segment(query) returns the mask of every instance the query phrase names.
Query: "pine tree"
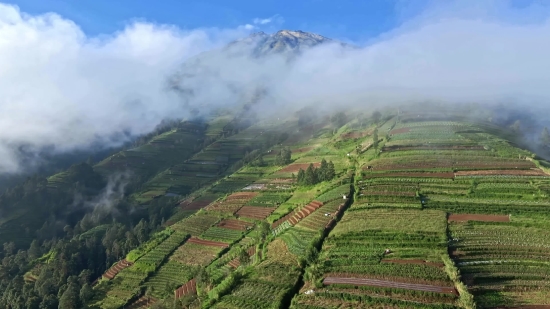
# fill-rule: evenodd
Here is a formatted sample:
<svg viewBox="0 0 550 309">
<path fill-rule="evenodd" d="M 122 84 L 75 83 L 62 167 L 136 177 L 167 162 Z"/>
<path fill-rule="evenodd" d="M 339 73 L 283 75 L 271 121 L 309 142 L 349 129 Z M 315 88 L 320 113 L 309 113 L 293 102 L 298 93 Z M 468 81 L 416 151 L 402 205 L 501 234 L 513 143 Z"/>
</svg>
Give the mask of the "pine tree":
<svg viewBox="0 0 550 309">
<path fill-rule="evenodd" d="M 330 161 L 327 165 L 327 171 L 325 175 L 326 179 L 326 180 L 330 180 L 334 178 L 335 176 L 335 169 L 334 165 L 332 161 Z"/>
<path fill-rule="evenodd" d="M 304 184 L 307 185 L 313 185 L 317 183 L 317 179 L 313 164 L 310 164 L 307 169 L 306 168 L 305 175 Z"/>
<path fill-rule="evenodd" d="M 301 185 L 304 184 L 305 178 L 305 172 L 304 170 L 300 168 L 300 169 L 297 175 L 297 183 Z"/>
<path fill-rule="evenodd" d="M 321 163 L 320 167 L 316 170 L 317 174 L 317 179 L 322 182 L 323 181 L 329 180 L 327 177 L 328 168 L 328 164 L 326 160 L 323 158 L 321 162 Z"/>
<path fill-rule="evenodd" d="M 74 280 L 70 280 L 70 281 L 66 289 L 63 293 L 59 300 L 59 309 L 76 309 L 81 308 L 80 303 L 79 290 L 78 286 Z"/>
</svg>

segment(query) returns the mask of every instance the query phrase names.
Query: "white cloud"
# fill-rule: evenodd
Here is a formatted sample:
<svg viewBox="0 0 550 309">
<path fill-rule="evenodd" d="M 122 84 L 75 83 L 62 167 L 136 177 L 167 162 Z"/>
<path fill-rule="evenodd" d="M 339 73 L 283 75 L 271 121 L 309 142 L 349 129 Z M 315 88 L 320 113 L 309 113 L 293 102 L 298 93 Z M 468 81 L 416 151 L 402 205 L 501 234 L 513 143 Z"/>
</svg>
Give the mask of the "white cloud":
<svg viewBox="0 0 550 309">
<path fill-rule="evenodd" d="M 87 37 L 76 24 L 55 14 L 33 16 L 22 13 L 16 6 L 0 4 L 0 172 L 12 172 L 18 169 L 17 155 L 11 148 L 24 144 L 37 148 L 54 144 L 59 151 L 85 147 L 95 141 L 108 141 L 113 134 L 124 131 L 134 134 L 148 133 L 161 119 L 170 116 L 186 116 L 187 110 L 173 93 L 166 91 L 166 78 L 182 61 L 199 53 L 222 45 L 249 32 L 245 29 L 226 30 L 212 29 L 200 29 L 185 31 L 169 26 L 137 22 L 108 37 Z"/>
<path fill-rule="evenodd" d="M 218 47 L 231 40 L 248 34 L 254 25 L 242 26 L 232 30 L 199 30 L 183 31 L 174 27 L 142 23 L 135 23 L 107 38 L 88 38 L 75 23 L 53 14 L 34 16 L 25 15 L 12 6 L 0 5 L 0 172 L 15 171 L 19 166 L 13 145 L 26 144 L 36 147 L 54 145 L 61 150 L 83 148 L 98 140 L 108 141 L 111 136 L 121 131 L 139 134 L 149 132 L 162 118 L 186 115 L 188 106 L 231 106 L 242 102 L 242 89 L 266 88 L 269 94 L 261 108 L 287 112 L 309 103 L 341 107 L 347 104 L 356 104 L 367 108 L 371 105 L 418 100 L 493 102 L 509 98 L 520 98 L 522 103 L 535 101 L 548 108 L 550 95 L 550 23 L 548 11 L 536 10 L 537 20 L 528 19 L 533 10 L 514 11 L 514 16 L 492 13 L 490 8 L 476 8 L 475 14 L 453 8 L 430 11 L 358 49 L 344 50 L 334 44 L 307 51 L 290 64 L 280 57 L 252 58 L 238 50 L 230 49 L 227 53 L 210 52 L 202 56 L 202 65 L 180 80 L 180 87 L 193 90 L 194 95 L 183 99 L 176 94 L 165 90 L 165 80 L 179 67 L 179 63 L 203 51 Z"/>
</svg>

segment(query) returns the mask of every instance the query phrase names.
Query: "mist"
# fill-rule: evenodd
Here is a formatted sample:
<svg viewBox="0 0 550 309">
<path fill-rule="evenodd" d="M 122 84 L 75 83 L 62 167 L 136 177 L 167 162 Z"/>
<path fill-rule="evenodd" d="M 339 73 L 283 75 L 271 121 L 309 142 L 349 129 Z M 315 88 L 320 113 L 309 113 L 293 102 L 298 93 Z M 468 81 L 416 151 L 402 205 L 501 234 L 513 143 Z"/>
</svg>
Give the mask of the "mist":
<svg viewBox="0 0 550 309">
<path fill-rule="evenodd" d="M 256 27 L 248 25 L 234 29 L 179 29 L 173 26 L 139 22 L 130 23 L 119 32 L 100 37 L 87 37 L 75 23 L 55 14 L 31 16 L 21 12 L 14 6 L 0 5 L 0 169 L 0 173 L 17 172 L 22 168 L 15 148 L 22 144 L 38 149 L 52 146 L 59 152 L 86 148 L 92 145 L 116 146 L 128 138 L 149 132 L 164 118 L 185 118 L 192 109 L 200 109 L 204 114 L 219 107 L 229 108 L 239 106 L 254 90 L 261 89 L 266 93 L 256 105 L 257 110 L 272 115 L 275 111 L 288 113 L 311 104 L 327 109 L 348 107 L 375 108 L 388 105 L 429 100 L 451 104 L 464 103 L 498 104 L 504 102 L 520 108 L 548 111 L 550 94 L 550 10 L 536 3 L 521 9 L 511 7 L 511 2 L 495 1 L 457 1 L 441 5 L 437 3 L 428 7 L 419 15 L 403 21 L 402 25 L 376 38 L 367 38 L 353 47 L 327 43 L 305 51 L 298 56 L 275 54 L 259 57 L 252 55 L 253 46 L 244 44 L 231 48 L 222 48 L 229 42 L 248 36 Z"/>
</svg>

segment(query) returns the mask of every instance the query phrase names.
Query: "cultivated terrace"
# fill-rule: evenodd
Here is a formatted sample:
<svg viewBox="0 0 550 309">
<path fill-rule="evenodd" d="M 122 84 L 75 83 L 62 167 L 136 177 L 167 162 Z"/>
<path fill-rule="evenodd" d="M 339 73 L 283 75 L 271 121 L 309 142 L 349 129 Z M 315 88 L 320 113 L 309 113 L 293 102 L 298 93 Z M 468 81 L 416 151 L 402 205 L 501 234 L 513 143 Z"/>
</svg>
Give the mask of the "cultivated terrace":
<svg viewBox="0 0 550 309">
<path fill-rule="evenodd" d="M 98 309 L 137 308 L 285 308 L 304 309 L 385 308 L 550 308 L 550 177 L 547 173 L 547 162 L 511 143 L 515 133 L 479 117 L 469 117 L 441 108 L 437 111 L 421 112 L 416 109 L 394 109 L 372 114 L 350 113 L 317 120 L 290 119 L 276 122 L 264 122 L 245 115 L 219 115 L 203 123 L 185 121 L 136 147 L 115 154 L 84 171 L 72 171 L 90 174 L 89 181 L 117 170 L 131 169 L 138 180 L 124 201 L 156 221 L 129 223 L 78 224 L 78 229 L 69 226 L 66 238 L 109 248 L 107 257 L 96 265 L 82 257 L 93 268 L 84 279 L 67 271 L 59 302 L 69 299 L 82 307 Z M 57 256 L 66 250 L 52 244 L 29 261 L 22 284 L 33 284 L 40 294 L 50 275 Z M 47 187 L 56 188 L 70 184 L 71 170 L 48 178 Z M 8 238 L 13 232 L 3 231 L 0 224 L 0 237 Z M 23 232 L 18 246 L 29 242 Z"/>
</svg>

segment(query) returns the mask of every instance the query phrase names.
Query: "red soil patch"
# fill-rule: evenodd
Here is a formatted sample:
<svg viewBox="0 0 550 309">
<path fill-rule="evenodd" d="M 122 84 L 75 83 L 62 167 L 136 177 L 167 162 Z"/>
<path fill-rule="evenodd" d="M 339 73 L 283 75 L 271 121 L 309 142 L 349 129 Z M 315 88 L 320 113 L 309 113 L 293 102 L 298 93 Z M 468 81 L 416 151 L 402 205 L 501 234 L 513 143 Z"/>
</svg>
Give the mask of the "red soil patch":
<svg viewBox="0 0 550 309">
<path fill-rule="evenodd" d="M 485 175 L 510 175 L 533 176 L 548 176 L 542 170 L 533 168 L 529 170 L 490 170 L 468 171 L 459 171 L 454 174 L 457 176 L 480 175 L 480 176 Z"/>
<path fill-rule="evenodd" d="M 323 203 L 318 201 L 312 201 L 312 202 L 298 210 L 295 210 L 276 221 L 271 225 L 272 230 L 273 229 L 288 220 L 291 225 L 295 225 L 301 220 L 309 215 L 323 205 Z"/>
<path fill-rule="evenodd" d="M 248 222 L 234 219 L 225 219 L 216 225 L 219 227 L 234 230 L 238 230 L 242 231 L 246 230 L 246 227 L 249 226 L 254 225 Z"/>
<path fill-rule="evenodd" d="M 391 281 L 373 279 L 361 278 L 350 278 L 330 277 L 326 277 L 323 281 L 324 285 L 337 284 L 342 284 L 370 286 L 389 288 L 398 288 L 410 290 L 423 291 L 454 294 L 458 295 L 458 292 L 452 287 L 446 287 L 429 285 L 419 284 L 406 283 Z"/>
<path fill-rule="evenodd" d="M 404 264 L 410 264 L 427 265 L 437 267 L 442 267 L 446 266 L 442 263 L 438 263 L 421 260 L 399 260 L 395 259 L 397 260 L 382 260 L 381 263 L 385 263 Z"/>
<path fill-rule="evenodd" d="M 297 164 L 293 164 L 289 165 L 282 169 L 277 172 L 278 173 L 293 173 L 297 172 L 301 169 L 306 170 L 310 164 L 311 163 L 295 163 Z M 316 162 L 318 163 L 313 163 L 313 166 L 317 168 L 318 167 L 320 166 L 320 162 Z"/>
<path fill-rule="evenodd" d="M 206 199 L 202 200 L 197 200 L 190 202 L 192 201 L 185 201 L 179 204 L 182 210 L 198 210 L 203 208 L 210 204 L 213 200 L 209 199 Z"/>
<path fill-rule="evenodd" d="M 200 239 L 196 237 L 191 237 L 187 242 L 201 245 L 210 246 L 220 247 L 225 248 L 229 246 L 227 243 L 212 241 Z"/>
<path fill-rule="evenodd" d="M 410 132 L 411 129 L 407 127 L 403 127 L 405 128 L 401 128 L 390 131 L 390 134 L 398 134 Z"/>
<path fill-rule="evenodd" d="M 133 265 L 133 263 L 125 260 L 126 259 L 123 259 L 113 266 L 106 271 L 103 275 L 103 277 L 110 280 L 114 278 L 120 271 L 132 265 Z"/>
<path fill-rule="evenodd" d="M 243 206 L 237 211 L 236 215 L 249 218 L 261 220 L 265 219 L 268 216 L 275 210 L 275 207 L 269 207 L 249 206 Z"/>
<path fill-rule="evenodd" d="M 510 217 L 507 215 L 492 215 L 472 214 L 450 214 L 448 218 L 448 222 L 459 221 L 474 221 L 495 222 L 510 222 Z"/>
<path fill-rule="evenodd" d="M 448 178 L 453 179 L 454 177 L 454 173 L 450 172 L 432 173 L 420 173 L 422 172 L 414 173 L 399 172 L 395 173 L 386 173 L 370 174 L 366 176 L 366 178 L 370 178 L 391 177 L 401 177 L 422 178 Z"/>
<path fill-rule="evenodd" d="M 192 279 L 174 291 L 174 295 L 176 299 L 178 299 L 186 295 L 193 294 L 197 293 L 196 292 L 196 283 L 195 279 Z"/>
<path fill-rule="evenodd" d="M 142 296 L 128 306 L 124 308 L 132 309 L 135 309 L 148 308 L 152 305 L 157 302 L 157 299 L 149 296 Z"/>
<path fill-rule="evenodd" d="M 253 198 L 259 194 L 260 193 L 254 192 L 237 192 L 232 194 L 225 199 L 225 201 L 236 200 L 249 200 Z"/>
</svg>

